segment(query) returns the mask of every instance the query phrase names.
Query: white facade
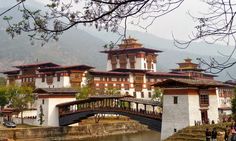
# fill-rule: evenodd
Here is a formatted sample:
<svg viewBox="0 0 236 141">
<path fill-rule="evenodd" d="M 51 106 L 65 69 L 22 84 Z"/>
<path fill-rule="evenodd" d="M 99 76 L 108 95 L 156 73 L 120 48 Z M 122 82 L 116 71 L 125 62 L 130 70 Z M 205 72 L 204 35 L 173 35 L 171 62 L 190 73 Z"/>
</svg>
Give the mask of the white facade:
<svg viewBox="0 0 236 141">
<path fill-rule="evenodd" d="M 188 126 L 189 126 L 190 122 L 190 118 L 189 105 L 189 96 L 185 94 L 185 95 L 178 96 L 180 95 L 164 95 L 163 100 L 163 108 L 162 123 L 161 136 L 161 140 L 163 140 L 175 133 L 176 131 Z M 173 101 L 174 96 L 178 97 L 178 104 L 174 104 Z"/>
<path fill-rule="evenodd" d="M 233 90 L 234 89 L 221 88 L 217 88 L 216 93 L 217 91 L 217 97 L 218 105 L 217 105 L 219 109 L 219 114 L 222 115 L 228 115 L 232 114 L 231 107 L 231 101 L 233 94 L 232 96 Z"/>
<path fill-rule="evenodd" d="M 194 126 L 196 122 L 201 122 L 202 120 L 201 113 L 202 107 L 200 107 L 199 99 L 199 95 L 197 93 L 195 94 L 186 94 L 188 93 L 174 94 L 174 93 L 170 95 L 164 95 L 163 100 L 163 106 L 162 125 L 161 136 L 161 140 L 163 140 L 170 136 L 179 130 L 180 130 L 188 126 Z M 203 109 L 207 110 L 207 114 L 210 121 L 214 120 L 214 122 L 217 122 L 219 116 L 217 104 L 217 96 L 215 95 L 210 94 L 209 97 L 209 106 Z M 177 99 L 177 103 L 174 103 L 174 98 Z"/>
<path fill-rule="evenodd" d="M 127 61 L 126 68 L 127 69 L 134 69 L 149 70 L 155 72 L 156 72 L 156 63 L 152 62 L 151 63 L 152 67 L 151 69 L 147 69 L 147 62 L 145 58 L 139 58 L 135 57 L 135 61 L 134 66 L 136 68 L 131 68 L 131 65 L 128 57 L 127 56 L 126 63 Z M 107 62 L 107 69 L 105 70 L 109 71 L 112 70 L 112 63 L 110 59 L 108 59 Z M 120 68 L 120 64 L 119 61 L 120 63 L 119 59 L 117 59 L 116 68 Z"/>
<path fill-rule="evenodd" d="M 43 122 L 42 126 L 59 126 L 59 116 L 58 107 L 57 109 L 56 105 L 67 102 L 75 101 L 76 100 L 75 96 L 74 98 L 41 98 L 37 99 L 37 114 L 38 114 L 36 119 L 37 125 L 40 125 L 39 119 L 40 109 L 40 104 L 42 107 L 44 116 L 43 117 L 44 122 Z"/>
<path fill-rule="evenodd" d="M 48 84 L 46 81 L 42 82 L 42 78 L 36 78 L 35 83 L 36 88 L 67 88 L 71 86 L 70 81 L 70 80 L 69 76 L 62 76 L 60 77 L 60 81 L 57 81 L 57 77 L 54 76 L 53 78 L 53 82 L 52 84 Z"/>
<path fill-rule="evenodd" d="M 67 88 L 71 87 L 70 77 L 68 76 L 62 76 L 60 77 L 60 81 L 58 81 L 56 76 L 54 76 L 53 79 L 53 83 L 49 84 L 46 81 L 46 79 L 43 83 L 42 80 L 42 78 L 36 78 L 35 83 L 36 88 Z M 83 76 L 82 79 L 81 86 L 87 85 L 86 84 L 86 77 Z"/>
</svg>

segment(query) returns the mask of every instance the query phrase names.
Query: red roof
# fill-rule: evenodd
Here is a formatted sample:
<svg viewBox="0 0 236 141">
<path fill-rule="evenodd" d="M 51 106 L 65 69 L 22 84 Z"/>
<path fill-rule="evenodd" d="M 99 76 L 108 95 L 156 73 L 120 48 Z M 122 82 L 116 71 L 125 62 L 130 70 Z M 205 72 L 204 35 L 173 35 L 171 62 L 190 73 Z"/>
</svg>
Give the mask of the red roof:
<svg viewBox="0 0 236 141">
<path fill-rule="evenodd" d="M 15 110 L 17 109 L 11 108 L 5 108 L 1 110 L 0 108 L 0 113 L 7 114 L 11 114 L 17 111 Z"/>
<path fill-rule="evenodd" d="M 50 62 L 45 62 L 43 63 L 39 63 L 31 64 L 27 64 L 14 66 L 14 67 L 19 68 L 24 68 L 37 67 L 53 67 L 58 66 L 60 65 Z"/>
<path fill-rule="evenodd" d="M 231 85 L 225 84 L 219 81 L 204 79 L 192 79 L 176 78 L 170 78 L 172 79 L 168 79 L 161 82 L 159 82 L 153 85 L 155 86 L 167 88 L 172 87 L 228 87 L 233 88 L 233 86 Z"/>
<path fill-rule="evenodd" d="M 178 68 L 174 69 L 170 69 L 173 71 L 206 71 L 204 69 L 196 68 Z"/>
<path fill-rule="evenodd" d="M 114 49 L 110 50 L 100 51 L 102 53 L 126 53 L 141 52 L 139 51 L 152 53 L 157 52 L 164 52 L 159 50 L 147 48 L 126 48 L 124 49 Z"/>
<path fill-rule="evenodd" d="M 188 77 L 188 75 L 180 73 L 175 73 L 161 72 L 147 72 L 147 75 L 158 76 L 166 76 L 179 77 Z"/>
<path fill-rule="evenodd" d="M 130 69 L 120 68 L 116 68 L 118 69 L 114 69 L 108 72 L 132 72 L 141 73 L 145 73 L 149 71 L 150 70 L 136 69 Z"/>
<path fill-rule="evenodd" d="M 109 76 L 113 75 L 114 77 L 114 75 L 121 76 L 127 76 L 130 74 L 126 72 L 119 72 L 105 71 L 90 71 L 88 72 L 92 75 L 109 75 Z"/>
<path fill-rule="evenodd" d="M 19 74 L 20 70 L 9 70 L 11 71 L 6 71 L 0 73 L 7 74 Z"/>
<path fill-rule="evenodd" d="M 51 67 L 47 67 L 39 69 L 40 72 L 51 71 L 55 71 L 70 70 L 88 70 L 93 68 L 95 68 L 90 66 L 84 65 L 75 65 L 71 66 L 61 66 Z"/>
<path fill-rule="evenodd" d="M 230 107 L 220 107 L 217 109 L 222 110 L 232 110 L 232 108 Z"/>
</svg>

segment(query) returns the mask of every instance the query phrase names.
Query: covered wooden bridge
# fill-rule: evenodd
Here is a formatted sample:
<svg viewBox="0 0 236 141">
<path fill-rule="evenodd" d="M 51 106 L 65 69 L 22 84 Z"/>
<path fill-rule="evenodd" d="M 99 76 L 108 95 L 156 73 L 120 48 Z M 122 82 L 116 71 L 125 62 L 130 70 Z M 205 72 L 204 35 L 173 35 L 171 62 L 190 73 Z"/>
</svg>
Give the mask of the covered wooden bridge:
<svg viewBox="0 0 236 141">
<path fill-rule="evenodd" d="M 159 102 L 151 100 L 145 100 L 134 98 L 130 96 L 126 96 L 106 95 L 98 95 L 96 96 L 92 96 L 87 99 L 83 100 L 78 100 L 76 101 L 59 104 L 57 105 L 59 112 L 59 124 L 60 126 L 64 126 L 79 122 L 84 119 L 94 115 L 97 114 L 117 114 L 126 116 L 131 118 L 131 119 L 139 121 L 141 123 L 148 125 L 149 128 L 160 131 L 161 129 L 161 114 L 156 111 L 155 112 L 155 107 L 160 107 L 161 105 Z"/>
</svg>

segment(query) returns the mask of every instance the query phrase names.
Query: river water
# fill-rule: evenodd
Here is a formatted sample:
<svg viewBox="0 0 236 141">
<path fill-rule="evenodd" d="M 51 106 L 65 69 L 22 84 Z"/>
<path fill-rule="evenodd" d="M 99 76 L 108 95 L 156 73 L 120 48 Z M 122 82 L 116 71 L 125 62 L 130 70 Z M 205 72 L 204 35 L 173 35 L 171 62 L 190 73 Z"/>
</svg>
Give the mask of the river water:
<svg viewBox="0 0 236 141">
<path fill-rule="evenodd" d="M 143 131 L 145 132 L 140 132 L 132 134 L 126 134 L 116 135 L 101 137 L 87 139 L 81 140 L 79 141 L 160 141 L 160 132 L 152 131 Z"/>
</svg>

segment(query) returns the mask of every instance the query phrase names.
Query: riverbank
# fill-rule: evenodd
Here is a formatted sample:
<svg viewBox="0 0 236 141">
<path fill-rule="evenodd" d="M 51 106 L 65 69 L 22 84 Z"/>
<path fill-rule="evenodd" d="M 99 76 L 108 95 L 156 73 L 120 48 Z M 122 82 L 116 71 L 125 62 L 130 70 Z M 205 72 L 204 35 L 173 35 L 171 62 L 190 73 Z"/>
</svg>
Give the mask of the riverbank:
<svg viewBox="0 0 236 141">
<path fill-rule="evenodd" d="M 40 141 L 55 140 L 53 141 L 61 140 L 66 141 L 79 140 L 89 138 L 93 138 L 97 137 L 114 135 L 123 134 L 135 133 L 143 131 L 147 131 L 149 130 L 146 126 L 139 123 L 135 121 L 120 121 L 122 122 L 110 123 L 101 123 L 87 124 L 75 126 L 55 127 L 42 127 L 20 128 L 15 128 L 11 129 L 7 128 L 1 128 L 0 131 L 0 139 L 4 140 L 5 139 L 9 140 L 10 141 L 36 141 L 34 140 Z"/>
<path fill-rule="evenodd" d="M 166 139 L 165 141 L 205 141 L 205 133 L 207 127 L 211 132 L 214 129 L 212 128 L 216 128 L 217 132 L 217 141 L 224 141 L 224 131 L 226 127 L 231 125 L 231 123 L 221 123 L 217 124 L 213 124 L 209 125 L 210 124 L 195 126 L 188 127 L 178 131 L 178 132 Z"/>
</svg>

